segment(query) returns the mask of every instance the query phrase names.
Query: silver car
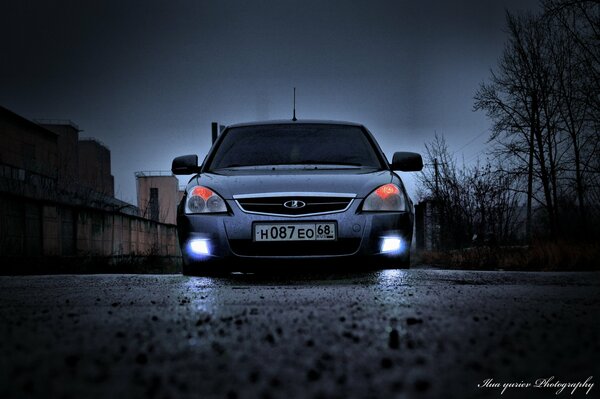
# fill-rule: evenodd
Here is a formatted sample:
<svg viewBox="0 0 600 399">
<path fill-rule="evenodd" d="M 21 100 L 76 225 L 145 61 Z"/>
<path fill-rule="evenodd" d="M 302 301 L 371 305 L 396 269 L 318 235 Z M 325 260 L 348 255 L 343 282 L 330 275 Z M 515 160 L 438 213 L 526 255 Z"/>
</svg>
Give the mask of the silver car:
<svg viewBox="0 0 600 399">
<path fill-rule="evenodd" d="M 364 266 L 382 268 L 405 268 L 409 266 L 413 221 L 413 206 L 396 171 L 417 171 L 422 169 L 422 157 L 416 153 L 396 152 L 390 165 L 372 135 L 364 126 L 355 123 L 322 121 L 270 121 L 229 125 L 218 138 L 199 167 L 197 155 L 188 155 L 175 158 L 171 167 L 174 174 L 194 174 L 187 185 L 184 196 L 178 208 L 177 222 L 184 274 L 200 274 L 266 266 L 276 264 L 281 270 L 299 259 L 298 265 L 310 266 L 318 259 L 322 265 L 343 263 L 350 257 L 365 259 Z"/>
</svg>

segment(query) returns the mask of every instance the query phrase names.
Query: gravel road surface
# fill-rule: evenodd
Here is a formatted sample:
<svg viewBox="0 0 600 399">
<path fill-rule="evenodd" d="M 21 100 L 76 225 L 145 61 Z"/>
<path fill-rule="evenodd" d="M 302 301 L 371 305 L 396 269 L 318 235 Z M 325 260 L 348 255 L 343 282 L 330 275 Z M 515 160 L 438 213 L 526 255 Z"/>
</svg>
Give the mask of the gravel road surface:
<svg viewBox="0 0 600 399">
<path fill-rule="evenodd" d="M 294 398 L 513 398 L 600 397 L 600 273 L 528 273 L 411 270 L 358 273 L 319 273 L 279 275 L 235 274 L 226 277 L 204 278 L 175 275 L 78 275 L 0 277 L 0 398 L 8 398 Z M 580 383 L 580 387 L 566 387 L 557 395 L 562 383 Z M 501 394 L 504 383 L 523 384 L 509 387 Z"/>
</svg>

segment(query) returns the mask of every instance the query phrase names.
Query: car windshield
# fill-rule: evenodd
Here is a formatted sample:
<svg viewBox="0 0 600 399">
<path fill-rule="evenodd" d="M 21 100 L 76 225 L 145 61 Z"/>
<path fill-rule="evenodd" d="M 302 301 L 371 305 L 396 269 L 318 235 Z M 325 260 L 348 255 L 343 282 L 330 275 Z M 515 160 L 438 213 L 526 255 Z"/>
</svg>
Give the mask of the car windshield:
<svg viewBox="0 0 600 399">
<path fill-rule="evenodd" d="M 382 168 L 382 162 L 366 133 L 360 126 L 320 124 L 276 125 L 274 124 L 229 128 L 208 166 L 209 170 L 247 167 L 313 165 L 318 168 L 359 167 Z"/>
</svg>

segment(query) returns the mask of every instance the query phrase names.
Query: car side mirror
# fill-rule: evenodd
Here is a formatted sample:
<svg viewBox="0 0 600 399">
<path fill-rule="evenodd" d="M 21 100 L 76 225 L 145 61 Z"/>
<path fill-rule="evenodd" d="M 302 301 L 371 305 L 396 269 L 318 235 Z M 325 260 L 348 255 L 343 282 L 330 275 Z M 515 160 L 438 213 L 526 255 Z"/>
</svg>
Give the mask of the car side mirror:
<svg viewBox="0 0 600 399">
<path fill-rule="evenodd" d="M 172 162 L 172 166 L 171 170 L 173 174 L 178 175 L 186 175 L 198 173 L 200 171 L 200 167 L 198 165 L 198 156 L 194 154 L 192 155 L 187 155 L 181 156 L 174 158 Z"/>
<path fill-rule="evenodd" d="M 423 163 L 421 155 L 417 153 L 411 152 L 395 152 L 393 156 L 392 162 L 391 166 L 392 170 L 396 170 L 406 172 L 417 171 L 421 171 L 423 167 Z"/>
</svg>

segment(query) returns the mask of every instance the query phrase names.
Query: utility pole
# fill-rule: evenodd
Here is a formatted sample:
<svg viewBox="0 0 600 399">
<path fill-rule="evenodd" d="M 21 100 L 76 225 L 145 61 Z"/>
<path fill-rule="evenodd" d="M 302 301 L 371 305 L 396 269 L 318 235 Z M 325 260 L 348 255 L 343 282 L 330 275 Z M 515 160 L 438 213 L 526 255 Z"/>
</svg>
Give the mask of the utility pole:
<svg viewBox="0 0 600 399">
<path fill-rule="evenodd" d="M 439 198 L 439 174 L 438 161 L 436 157 L 434 160 L 435 181 L 435 199 L 438 200 Z"/>
<path fill-rule="evenodd" d="M 297 121 L 296 114 L 296 89 L 294 86 L 293 91 L 293 116 L 292 121 Z"/>
<path fill-rule="evenodd" d="M 526 239 L 529 241 L 531 237 L 532 213 L 532 202 L 533 180 L 533 172 L 534 150 L 534 131 L 532 126 L 531 130 L 529 144 L 528 174 L 527 198 L 526 221 Z"/>
</svg>

